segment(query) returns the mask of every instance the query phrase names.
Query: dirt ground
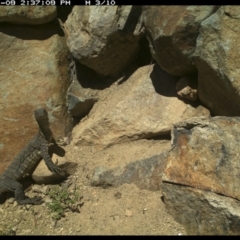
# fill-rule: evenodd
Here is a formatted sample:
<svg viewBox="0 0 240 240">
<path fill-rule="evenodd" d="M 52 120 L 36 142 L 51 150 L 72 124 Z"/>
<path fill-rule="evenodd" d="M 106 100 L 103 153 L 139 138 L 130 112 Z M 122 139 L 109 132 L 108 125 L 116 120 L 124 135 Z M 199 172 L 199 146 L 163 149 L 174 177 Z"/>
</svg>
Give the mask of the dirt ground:
<svg viewBox="0 0 240 240">
<path fill-rule="evenodd" d="M 66 209 L 64 213 L 64 217 L 57 221 L 52 219 L 52 215 L 47 205 L 51 201 L 48 194 L 44 191 L 36 192 L 35 187 L 46 190 L 46 186 L 38 186 L 34 185 L 26 194 L 31 197 L 34 196 L 41 196 L 46 203 L 39 205 L 18 205 L 13 198 L 8 198 L 4 203 L 0 204 L 0 234 L 25 235 L 182 235 L 186 234 L 184 228 L 175 221 L 167 212 L 161 199 L 161 191 L 140 190 L 133 184 L 125 184 L 117 188 L 109 188 L 91 187 L 90 181 L 95 168 L 101 166 L 110 168 L 114 167 L 157 154 L 161 151 L 169 148 L 170 144 L 168 140 L 140 140 L 138 141 L 116 145 L 106 149 L 99 149 L 92 147 L 79 148 L 70 144 L 64 147 L 66 154 L 64 157 L 66 161 L 76 162 L 78 165 L 74 174 L 68 177 L 65 182 L 71 184 L 68 189 L 70 191 L 76 190 L 80 195 L 78 208 L 80 212 L 74 212 L 70 209 Z"/>
</svg>

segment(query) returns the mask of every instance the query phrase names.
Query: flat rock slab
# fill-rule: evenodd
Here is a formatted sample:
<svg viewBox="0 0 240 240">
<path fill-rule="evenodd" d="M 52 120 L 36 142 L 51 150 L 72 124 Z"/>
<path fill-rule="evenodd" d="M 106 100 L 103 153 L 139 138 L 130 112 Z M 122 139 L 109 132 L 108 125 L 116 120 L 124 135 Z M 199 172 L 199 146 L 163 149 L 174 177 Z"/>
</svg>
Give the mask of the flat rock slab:
<svg viewBox="0 0 240 240">
<path fill-rule="evenodd" d="M 89 115 L 80 122 L 73 130 L 73 141 L 75 145 L 98 145 L 104 147 L 123 142 L 146 138 L 150 138 L 161 135 L 169 135 L 173 124 L 182 120 L 198 116 L 203 116 L 208 117 L 210 114 L 208 110 L 200 105 L 195 107 L 182 101 L 177 97 L 176 88 L 177 78 L 168 74 L 156 64 L 139 68 L 125 81 L 120 83 L 114 88 L 110 86 L 110 92 L 106 100 L 95 103 Z"/>
<path fill-rule="evenodd" d="M 94 173 L 91 182 L 93 186 L 109 187 L 111 186 L 116 187 L 126 183 L 130 184 L 133 183 L 141 189 L 145 189 L 157 191 L 156 190 L 161 190 L 162 174 L 165 164 L 167 157 L 167 151 L 162 153 L 148 158 L 133 162 L 127 165 L 118 167 L 112 169 L 108 169 L 101 167 L 97 168 Z"/>
<path fill-rule="evenodd" d="M 178 185 L 173 184 L 169 183 L 163 182 L 162 186 L 162 190 L 164 197 L 164 202 L 166 207 L 168 211 L 175 219 L 177 221 L 185 227 L 187 234 L 192 235 L 240 235 L 240 202 L 234 199 L 216 194 L 211 192 Z"/>
</svg>

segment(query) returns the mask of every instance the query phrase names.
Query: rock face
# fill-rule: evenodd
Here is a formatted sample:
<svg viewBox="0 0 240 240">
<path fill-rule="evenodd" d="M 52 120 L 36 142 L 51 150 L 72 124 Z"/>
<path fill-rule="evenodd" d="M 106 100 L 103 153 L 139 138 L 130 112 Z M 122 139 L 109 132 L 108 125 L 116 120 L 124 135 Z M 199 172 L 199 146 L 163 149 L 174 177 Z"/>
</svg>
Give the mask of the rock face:
<svg viewBox="0 0 240 240">
<path fill-rule="evenodd" d="M 163 189 L 164 199 L 165 205 L 169 212 L 173 215 L 175 219 L 185 227 L 187 234 L 192 235 L 239 235 L 240 233 L 239 227 L 240 221 L 240 204 L 237 200 L 210 192 L 189 187 L 180 186 L 168 183 L 164 183 L 162 187 Z"/>
<path fill-rule="evenodd" d="M 240 85 L 239 68 L 240 54 L 238 50 L 240 46 L 239 40 L 240 28 L 240 6 L 221 6 L 216 13 L 201 23 L 200 32 L 197 41 L 197 45 L 195 54 L 196 56 L 196 65 L 199 73 L 198 84 L 198 92 L 200 100 L 216 115 L 235 116 L 240 116 L 240 95 L 239 97 Z"/>
<path fill-rule="evenodd" d="M 75 91 L 77 89 L 76 85 L 78 85 L 75 81 L 72 85 L 71 83 L 71 87 L 68 92 L 67 97 L 68 105 L 68 109 L 73 117 L 76 117 L 81 118 L 88 114 L 89 110 L 90 111 L 94 104 L 98 99 L 97 97 L 93 97 L 89 95 L 85 95 L 86 93 L 86 91 L 82 92 L 84 93 L 82 94 L 81 88 L 78 95 L 77 96 L 72 93 L 71 92 L 71 91 L 73 87 Z M 80 88 L 79 85 L 78 87 Z"/>
<path fill-rule="evenodd" d="M 69 83 L 67 72 L 68 71 L 67 52 L 67 48 L 60 31 L 55 25 L 49 24 L 47 28 L 44 26 L 16 26 L 9 24 L 1 24 L 0 29 L 0 54 L 2 57 L 0 61 L 0 133 L 1 137 L 0 144 L 0 173 L 38 131 L 37 124 L 33 116 L 33 112 L 36 108 L 43 107 L 48 111 L 51 128 L 55 136 L 56 140 L 63 137 L 71 130 L 70 125 L 69 118 L 66 107 L 66 94 Z"/>
<path fill-rule="evenodd" d="M 149 158 L 133 162 L 125 166 L 112 169 L 109 170 L 101 167 L 96 169 L 94 173 L 92 178 L 91 183 L 94 186 L 111 187 L 109 186 L 116 187 L 126 183 L 130 184 L 133 183 L 137 185 L 141 189 L 146 189 L 155 191 L 161 189 L 162 174 L 167 157 L 167 151 L 158 155 L 153 156 Z"/>
<path fill-rule="evenodd" d="M 93 88 L 97 87 L 92 83 L 97 81 L 96 80 L 96 75 L 91 71 L 85 67 L 83 66 L 78 65 L 78 69 L 74 60 L 72 63 L 71 78 L 72 76 L 70 88 L 68 88 L 67 95 L 67 99 L 68 109 L 72 116 L 76 117 L 81 118 L 88 114 L 92 107 L 93 107 L 94 103 L 98 101 L 98 90 Z"/>
<path fill-rule="evenodd" d="M 95 145 L 106 146 L 130 140 L 154 137 L 158 135 L 163 135 L 170 134 L 172 124 L 184 119 L 190 118 L 196 116 L 209 116 L 209 111 L 201 106 L 195 108 L 190 105 L 185 103 L 177 98 L 175 87 L 176 87 L 177 78 L 170 75 L 163 71 L 156 65 L 151 65 L 140 68 L 132 74 L 128 80 L 123 83 L 118 85 L 108 96 L 105 102 L 97 102 L 86 119 L 85 117 L 73 130 L 73 142 L 77 145 L 87 145 L 91 144 Z"/>
<path fill-rule="evenodd" d="M 170 151 L 163 176 L 163 192 L 167 208 L 178 221 L 183 224 L 190 234 L 239 234 L 239 230 L 236 229 L 236 224 L 240 222 L 239 211 L 231 206 L 231 202 L 239 209 L 240 192 L 239 185 L 240 168 L 238 162 L 239 155 L 238 146 L 240 139 L 239 131 L 240 123 L 240 118 L 216 117 L 212 118 L 196 118 L 175 124 L 172 133 L 172 141 L 173 149 Z M 217 212 L 222 209 L 225 211 Z"/>
<path fill-rule="evenodd" d="M 57 15 L 57 10 L 56 6 L 1 6 L 0 17 L 0 22 L 4 22 L 16 24 L 25 24 L 29 25 L 42 24 L 49 22 L 54 19 Z"/>
<path fill-rule="evenodd" d="M 157 62 L 161 68 L 170 74 L 177 76 L 184 76 L 196 71 L 196 67 L 193 60 L 192 56 L 194 52 L 196 44 L 196 40 L 199 33 L 199 28 L 202 21 L 210 16 L 216 11 L 217 7 L 213 6 L 143 6 L 143 18 L 144 24 L 150 45 L 151 52 L 153 57 Z"/>
<path fill-rule="evenodd" d="M 134 56 L 136 56 L 139 47 L 138 43 L 142 34 L 141 33 L 141 22 L 140 18 L 141 14 L 141 6 L 103 6 L 100 8 L 97 6 L 74 6 L 74 7 L 65 24 L 67 35 L 67 43 L 70 50 L 74 57 L 81 63 L 96 71 L 98 73 L 104 75 L 114 75 L 119 73 L 130 63 Z"/>
</svg>

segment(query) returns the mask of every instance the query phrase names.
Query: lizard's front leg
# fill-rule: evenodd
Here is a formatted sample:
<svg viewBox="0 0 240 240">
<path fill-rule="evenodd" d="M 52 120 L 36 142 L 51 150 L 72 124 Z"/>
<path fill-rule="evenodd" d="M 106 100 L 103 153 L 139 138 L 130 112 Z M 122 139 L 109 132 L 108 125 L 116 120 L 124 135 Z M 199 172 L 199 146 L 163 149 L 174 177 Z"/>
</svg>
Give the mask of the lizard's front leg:
<svg viewBox="0 0 240 240">
<path fill-rule="evenodd" d="M 43 160 L 44 158 L 45 163 L 50 171 L 56 173 L 65 177 L 66 175 L 66 174 L 63 170 L 53 163 L 51 158 L 48 152 L 48 143 L 47 141 L 43 141 L 41 144 L 41 149 L 40 149 Z"/>
</svg>

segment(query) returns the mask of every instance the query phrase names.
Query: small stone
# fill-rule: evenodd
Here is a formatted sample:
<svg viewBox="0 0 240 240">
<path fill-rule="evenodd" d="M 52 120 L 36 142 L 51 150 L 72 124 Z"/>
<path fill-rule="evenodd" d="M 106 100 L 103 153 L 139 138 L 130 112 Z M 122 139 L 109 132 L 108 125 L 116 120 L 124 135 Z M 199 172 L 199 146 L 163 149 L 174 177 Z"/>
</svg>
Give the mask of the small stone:
<svg viewBox="0 0 240 240">
<path fill-rule="evenodd" d="M 127 210 L 125 212 L 125 216 L 127 217 L 131 217 L 133 215 L 132 212 L 133 211 Z"/>
<path fill-rule="evenodd" d="M 32 205 L 28 204 L 25 205 L 26 210 L 29 210 L 30 209 Z"/>
<path fill-rule="evenodd" d="M 52 199 L 48 198 L 46 198 L 45 201 L 45 203 L 52 203 Z"/>
<path fill-rule="evenodd" d="M 8 208 L 9 204 L 10 203 L 6 202 L 4 204 L 4 208 Z"/>
<path fill-rule="evenodd" d="M 191 76 L 192 77 L 189 76 L 181 78 L 178 82 L 177 81 L 176 88 L 177 94 L 181 97 L 192 101 L 196 101 L 198 99 L 197 86 L 197 77 Z"/>
<path fill-rule="evenodd" d="M 14 232 L 16 232 L 18 229 L 15 225 L 11 230 Z"/>
<path fill-rule="evenodd" d="M 26 229 L 24 233 L 29 233 L 33 230 L 30 229 Z"/>
<path fill-rule="evenodd" d="M 115 215 L 111 216 L 114 222 L 115 221 L 119 221 L 119 215 Z"/>
<path fill-rule="evenodd" d="M 143 210 L 143 214 L 145 214 L 145 213 L 147 209 L 148 208 L 144 208 Z"/>
<path fill-rule="evenodd" d="M 9 198 L 8 201 L 8 203 L 13 204 L 15 200 L 14 198 Z"/>
<path fill-rule="evenodd" d="M 14 201 L 13 206 L 14 208 L 19 205 L 18 204 L 16 201 L 15 201 Z"/>
<path fill-rule="evenodd" d="M 55 228 L 57 227 L 57 221 L 53 220 L 55 221 L 52 221 L 52 227 Z"/>
<path fill-rule="evenodd" d="M 32 187 L 32 191 L 38 193 L 42 193 L 46 195 L 49 191 L 50 190 L 49 186 L 39 185 L 33 185 Z"/>
<path fill-rule="evenodd" d="M 118 192 L 113 195 L 118 199 L 120 199 L 122 197 L 122 193 L 120 192 Z"/>
</svg>

